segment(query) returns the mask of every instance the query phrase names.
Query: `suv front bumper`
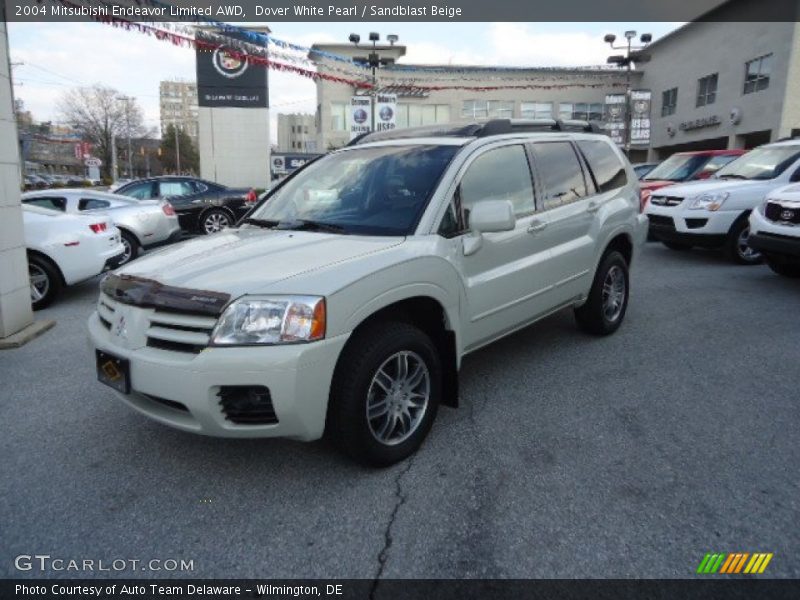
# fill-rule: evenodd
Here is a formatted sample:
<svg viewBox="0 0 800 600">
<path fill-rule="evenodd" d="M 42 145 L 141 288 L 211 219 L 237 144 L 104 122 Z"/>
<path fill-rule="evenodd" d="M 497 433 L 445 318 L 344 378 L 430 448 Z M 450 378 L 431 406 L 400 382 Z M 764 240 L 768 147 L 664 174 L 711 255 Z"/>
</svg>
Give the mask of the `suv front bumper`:
<svg viewBox="0 0 800 600">
<path fill-rule="evenodd" d="M 765 218 L 757 208 L 750 215 L 750 224 L 751 230 L 747 245 L 761 252 L 770 259 L 780 262 L 800 263 L 800 226 L 794 225 L 788 225 L 771 221 Z"/>
<path fill-rule="evenodd" d="M 108 388 L 124 402 L 139 412 L 159 422 L 182 430 L 211 436 L 247 438 L 284 437 L 308 441 L 320 438 L 324 431 L 329 392 L 335 366 L 341 351 L 349 336 L 344 335 L 307 344 L 221 348 L 212 346 L 195 355 L 147 347 L 131 350 L 120 346 L 94 312 L 88 322 L 90 342 L 95 349 L 129 361 L 131 394 L 123 394 Z M 268 388 L 277 423 L 256 425 L 235 423 L 226 417 L 219 394 L 221 386 L 262 386 Z"/>
<path fill-rule="evenodd" d="M 742 212 L 735 211 L 681 210 L 682 206 L 668 207 L 648 204 L 646 211 L 649 222 L 649 231 L 657 240 L 710 248 L 722 246 L 725 242 L 728 232 Z"/>
</svg>

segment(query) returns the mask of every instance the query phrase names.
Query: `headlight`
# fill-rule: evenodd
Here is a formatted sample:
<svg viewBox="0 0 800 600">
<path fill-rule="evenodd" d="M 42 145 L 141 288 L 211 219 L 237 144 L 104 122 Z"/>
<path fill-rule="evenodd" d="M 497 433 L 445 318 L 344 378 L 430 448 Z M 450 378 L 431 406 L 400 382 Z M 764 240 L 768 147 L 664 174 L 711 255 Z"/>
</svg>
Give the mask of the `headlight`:
<svg viewBox="0 0 800 600">
<path fill-rule="evenodd" d="M 324 297 L 306 296 L 245 296 L 231 303 L 221 317 L 212 335 L 211 341 L 212 345 L 233 345 L 278 344 L 319 340 L 325 337 L 326 323 L 326 305 Z"/>
<path fill-rule="evenodd" d="M 718 211 L 728 197 L 729 193 L 725 192 L 723 193 L 708 193 L 697 196 L 689 207 L 689 209 L 704 209 L 710 211 Z"/>
</svg>

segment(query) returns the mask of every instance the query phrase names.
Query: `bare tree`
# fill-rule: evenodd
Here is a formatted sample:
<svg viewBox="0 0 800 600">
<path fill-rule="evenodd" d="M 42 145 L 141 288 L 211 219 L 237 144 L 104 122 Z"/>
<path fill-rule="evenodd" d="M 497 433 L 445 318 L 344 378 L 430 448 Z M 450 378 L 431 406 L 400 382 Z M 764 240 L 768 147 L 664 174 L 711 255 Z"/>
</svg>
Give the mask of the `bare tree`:
<svg viewBox="0 0 800 600">
<path fill-rule="evenodd" d="M 70 124 L 94 145 L 94 154 L 103 161 L 102 172 L 105 177 L 111 177 L 112 161 L 112 146 L 116 137 L 117 148 L 123 152 L 127 152 L 127 138 L 143 137 L 148 132 L 143 124 L 142 111 L 134 99 L 124 96 L 116 90 L 97 84 L 90 87 L 73 88 L 63 95 L 58 104 L 58 110 L 62 119 Z"/>
</svg>

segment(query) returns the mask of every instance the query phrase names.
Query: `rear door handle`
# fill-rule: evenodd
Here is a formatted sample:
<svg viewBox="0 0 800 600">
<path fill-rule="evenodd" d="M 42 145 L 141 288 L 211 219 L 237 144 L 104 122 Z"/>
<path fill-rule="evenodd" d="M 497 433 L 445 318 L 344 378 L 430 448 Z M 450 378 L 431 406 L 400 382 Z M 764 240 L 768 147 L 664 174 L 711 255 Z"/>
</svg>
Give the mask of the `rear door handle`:
<svg viewBox="0 0 800 600">
<path fill-rule="evenodd" d="M 601 203 L 596 201 L 590 201 L 588 205 L 586 210 L 591 213 L 595 212 L 599 210 L 601 206 Z"/>
<path fill-rule="evenodd" d="M 547 227 L 547 221 L 539 221 L 537 220 L 532 222 L 527 229 L 527 232 L 533 234 L 539 232 L 543 230 Z"/>
</svg>

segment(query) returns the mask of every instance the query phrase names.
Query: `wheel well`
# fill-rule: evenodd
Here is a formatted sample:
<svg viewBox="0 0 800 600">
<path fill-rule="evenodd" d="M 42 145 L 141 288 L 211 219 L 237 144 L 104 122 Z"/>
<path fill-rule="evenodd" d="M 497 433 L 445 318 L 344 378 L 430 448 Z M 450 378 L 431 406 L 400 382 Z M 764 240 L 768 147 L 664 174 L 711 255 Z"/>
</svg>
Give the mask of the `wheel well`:
<svg viewBox="0 0 800 600">
<path fill-rule="evenodd" d="M 605 254 L 612 250 L 616 250 L 622 254 L 627 264 L 630 265 L 631 263 L 633 251 L 633 245 L 630 238 L 627 234 L 619 234 L 609 242 L 604 253 Z"/>
<path fill-rule="evenodd" d="M 363 320 L 354 330 L 354 334 L 368 326 L 381 321 L 401 321 L 415 325 L 427 334 L 436 345 L 442 359 L 443 373 L 442 387 L 443 391 L 442 404 L 447 406 L 458 407 L 458 374 L 457 370 L 455 333 L 447 328 L 447 317 L 443 307 L 437 300 L 429 297 L 420 296 L 402 300 L 378 310 Z"/>
<path fill-rule="evenodd" d="M 742 221 L 748 219 L 752 210 L 748 209 L 742 212 L 734 221 L 728 231 L 728 234 L 731 234 L 736 226 Z"/>
<path fill-rule="evenodd" d="M 117 225 L 117 227 L 120 231 L 122 234 L 122 232 L 126 233 L 130 236 L 141 246 L 142 244 L 141 240 L 138 237 L 134 232 L 124 226 L 121 226 Z"/>
<path fill-rule="evenodd" d="M 236 216 L 233 211 L 229 208 L 225 206 L 209 206 L 204 209 L 200 214 L 198 219 L 198 223 L 202 222 L 202 221 L 210 211 L 216 210 L 220 210 L 226 213 L 230 216 L 235 224 Z"/>
<path fill-rule="evenodd" d="M 61 281 L 62 285 L 66 286 L 66 282 L 63 274 L 58 264 L 45 254 L 36 250 L 31 249 L 27 249 L 28 256 L 34 256 L 46 262 L 52 266 L 58 274 Z"/>
</svg>

